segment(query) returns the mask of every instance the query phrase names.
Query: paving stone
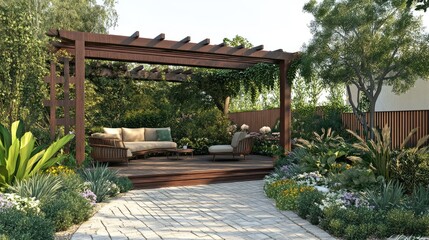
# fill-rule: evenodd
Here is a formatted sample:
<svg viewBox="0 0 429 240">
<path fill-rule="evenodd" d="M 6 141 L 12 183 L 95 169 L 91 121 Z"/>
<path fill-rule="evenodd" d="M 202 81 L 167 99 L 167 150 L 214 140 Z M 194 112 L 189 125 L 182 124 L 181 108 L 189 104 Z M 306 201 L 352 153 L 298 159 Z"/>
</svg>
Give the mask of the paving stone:
<svg viewBox="0 0 429 240">
<path fill-rule="evenodd" d="M 88 221 L 81 225 L 72 238 L 73 240 L 100 239 L 170 239 L 178 240 L 183 239 L 189 240 L 196 239 L 225 239 L 229 240 L 254 239 L 262 240 L 269 239 L 335 239 L 326 232 L 302 219 L 294 213 L 289 211 L 280 211 L 275 208 L 275 203 L 266 197 L 263 191 L 263 181 L 247 181 L 242 182 L 218 184 L 143 190 L 134 190 L 106 205 Z"/>
</svg>

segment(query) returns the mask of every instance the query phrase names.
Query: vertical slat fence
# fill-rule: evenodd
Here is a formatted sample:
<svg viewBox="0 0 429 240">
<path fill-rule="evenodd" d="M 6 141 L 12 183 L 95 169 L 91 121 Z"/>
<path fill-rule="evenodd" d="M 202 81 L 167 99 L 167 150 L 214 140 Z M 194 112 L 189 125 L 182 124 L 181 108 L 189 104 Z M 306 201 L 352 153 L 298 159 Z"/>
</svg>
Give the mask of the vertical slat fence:
<svg viewBox="0 0 429 240">
<path fill-rule="evenodd" d="M 429 134 L 429 110 L 415 110 L 411 111 L 399 111 L 377 112 L 375 114 L 375 127 L 381 130 L 386 123 L 391 128 L 392 148 L 398 148 L 413 128 L 418 128 L 417 132 L 410 140 L 409 145 L 414 146 L 420 138 L 428 134 Z M 263 126 L 273 127 L 279 118 L 280 114 L 279 109 L 271 109 L 267 110 L 246 112 L 234 113 L 230 113 L 229 117 L 233 122 L 237 123 L 239 128 L 243 124 L 249 125 L 251 131 L 258 131 Z M 341 117 L 344 128 L 352 130 L 363 136 L 362 128 L 353 113 L 343 113 Z M 367 123 L 369 120 L 369 112 L 366 115 Z"/>
<path fill-rule="evenodd" d="M 229 117 L 232 121 L 238 125 L 238 129 L 242 124 L 246 124 L 249 125 L 250 131 L 254 132 L 258 132 L 260 128 L 264 126 L 268 126 L 272 128 L 280 117 L 280 109 L 270 109 L 268 110 L 255 111 L 245 112 L 231 113 L 230 112 Z"/>
<path fill-rule="evenodd" d="M 391 128 L 392 148 L 399 148 L 403 141 L 408 135 L 411 130 L 418 127 L 416 134 L 410 139 L 409 144 L 410 146 L 414 146 L 420 138 L 428 134 L 429 134 L 429 110 L 415 110 L 413 111 L 400 111 L 378 112 L 375 113 L 375 127 L 378 129 L 382 129 L 386 123 Z M 362 128 L 353 113 L 343 113 L 342 118 L 343 126 L 348 129 L 352 130 L 363 136 Z M 369 122 L 369 113 L 366 113 L 366 118 Z"/>
</svg>

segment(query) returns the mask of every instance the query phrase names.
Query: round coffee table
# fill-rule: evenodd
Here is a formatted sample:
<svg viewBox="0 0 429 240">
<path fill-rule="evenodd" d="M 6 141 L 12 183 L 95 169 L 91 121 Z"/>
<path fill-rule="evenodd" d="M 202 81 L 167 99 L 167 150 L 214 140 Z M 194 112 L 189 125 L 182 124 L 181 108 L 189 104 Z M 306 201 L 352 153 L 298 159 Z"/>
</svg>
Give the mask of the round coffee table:
<svg viewBox="0 0 429 240">
<path fill-rule="evenodd" d="M 175 149 L 167 149 L 167 151 L 173 154 L 174 153 L 176 153 L 176 160 L 178 160 L 179 156 L 182 152 L 184 154 L 188 153 L 191 153 L 191 157 L 193 160 L 193 155 L 194 149 L 189 149 L 191 148 L 186 149 L 179 148 Z"/>
</svg>

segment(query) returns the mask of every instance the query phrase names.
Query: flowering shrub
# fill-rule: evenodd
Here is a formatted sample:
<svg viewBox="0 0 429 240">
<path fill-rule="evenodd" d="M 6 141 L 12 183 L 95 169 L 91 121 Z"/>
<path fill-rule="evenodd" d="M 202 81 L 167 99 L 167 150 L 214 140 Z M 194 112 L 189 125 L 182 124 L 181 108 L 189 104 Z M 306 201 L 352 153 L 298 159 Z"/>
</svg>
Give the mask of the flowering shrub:
<svg viewBox="0 0 429 240">
<path fill-rule="evenodd" d="M 325 197 L 318 206 L 321 210 L 332 207 L 337 207 L 341 209 L 345 209 L 352 206 L 357 207 L 369 207 L 369 206 L 368 202 L 360 197 L 360 195 L 355 193 L 343 191 L 339 191 L 337 192 L 331 192 L 327 193 Z"/>
<path fill-rule="evenodd" d="M 265 187 L 265 192 L 268 197 L 272 198 L 276 198 L 279 193 L 289 188 L 297 185 L 296 181 L 295 181 L 291 179 L 282 179 L 284 180 L 280 180 L 270 183 L 272 184 L 266 184 Z"/>
<path fill-rule="evenodd" d="M 45 170 L 45 172 L 56 176 L 61 174 L 68 175 L 75 174 L 75 171 L 72 169 L 66 166 L 62 165 L 58 166 L 52 166 Z"/>
<path fill-rule="evenodd" d="M 276 206 L 281 210 L 296 210 L 297 208 L 297 200 L 300 194 L 305 193 L 303 192 L 315 191 L 315 188 L 310 186 L 294 185 L 284 190 L 277 196 L 276 201 Z"/>
<path fill-rule="evenodd" d="M 271 132 L 271 128 L 267 126 L 262 126 L 264 127 L 260 128 L 259 132 L 262 134 L 267 134 Z"/>
<path fill-rule="evenodd" d="M 237 130 L 237 125 L 235 124 L 231 124 L 233 125 L 229 125 L 227 128 L 227 132 L 231 135 L 233 135 Z"/>
<path fill-rule="evenodd" d="M 299 184 L 303 185 L 312 186 L 321 185 L 325 185 L 327 181 L 325 177 L 321 175 L 318 171 L 313 171 L 315 172 L 307 172 L 300 174 L 297 175 L 292 178 L 293 179 Z"/>
<path fill-rule="evenodd" d="M 13 193 L 0 193 L 0 212 L 6 209 L 12 208 L 25 212 L 30 212 L 39 213 L 40 211 L 39 205 L 39 201 L 34 198 L 25 198 Z"/>
<path fill-rule="evenodd" d="M 83 197 L 91 203 L 91 205 L 95 205 L 96 203 L 97 196 L 91 191 L 91 190 L 88 189 L 84 190 L 81 194 L 82 198 Z"/>
<path fill-rule="evenodd" d="M 111 196 L 115 196 L 119 194 L 120 193 L 120 189 L 114 182 L 108 181 L 107 180 L 107 184 L 111 185 L 110 186 L 108 192 L 109 190 L 109 195 Z"/>
<path fill-rule="evenodd" d="M 240 128 L 242 132 L 243 131 L 248 131 L 249 130 L 249 126 L 245 124 L 242 124 Z"/>
</svg>

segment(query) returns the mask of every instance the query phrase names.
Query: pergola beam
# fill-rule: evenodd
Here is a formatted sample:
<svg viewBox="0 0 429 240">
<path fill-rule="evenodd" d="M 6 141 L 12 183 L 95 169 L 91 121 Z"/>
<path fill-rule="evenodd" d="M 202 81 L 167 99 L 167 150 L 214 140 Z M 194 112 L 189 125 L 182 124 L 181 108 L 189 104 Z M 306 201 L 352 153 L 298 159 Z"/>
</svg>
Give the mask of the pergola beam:
<svg viewBox="0 0 429 240">
<path fill-rule="evenodd" d="M 196 46 L 203 44 L 201 43 L 181 42 L 166 40 L 154 42 L 154 39 L 140 38 L 133 40 L 135 41 L 130 42 L 127 37 L 115 35 L 111 35 L 90 33 L 84 33 L 83 32 L 86 44 L 101 44 L 105 46 L 109 45 L 144 48 L 150 48 L 155 51 L 156 50 L 183 51 L 191 51 L 195 53 L 205 53 L 234 56 L 239 56 L 251 58 L 266 58 L 276 60 L 282 60 L 292 58 L 291 54 L 281 51 L 277 52 L 275 51 L 245 51 L 250 49 L 243 48 L 242 51 L 230 52 L 235 48 L 223 46 L 223 44 L 219 45 L 212 45 L 208 44 L 203 46 Z M 76 39 L 76 32 L 60 30 L 56 32 L 51 30 L 48 35 L 57 37 L 61 39 L 73 41 Z M 159 38 L 161 34 L 156 38 Z M 203 40 L 204 43 L 207 40 Z"/>
</svg>

